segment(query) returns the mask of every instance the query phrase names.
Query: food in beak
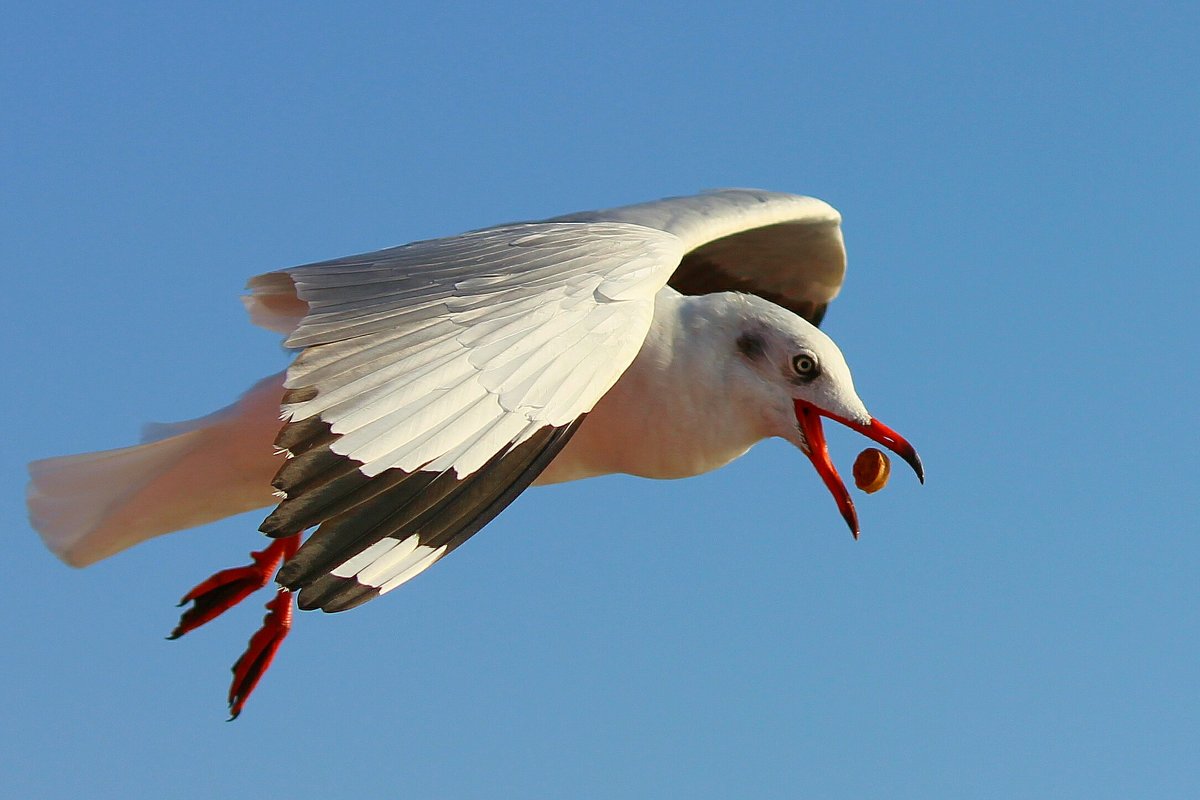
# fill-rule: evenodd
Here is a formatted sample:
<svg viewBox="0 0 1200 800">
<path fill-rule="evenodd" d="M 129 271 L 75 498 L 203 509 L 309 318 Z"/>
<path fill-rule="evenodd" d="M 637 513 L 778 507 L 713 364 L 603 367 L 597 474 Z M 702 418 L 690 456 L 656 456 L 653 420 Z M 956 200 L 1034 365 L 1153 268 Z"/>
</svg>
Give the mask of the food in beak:
<svg viewBox="0 0 1200 800">
<path fill-rule="evenodd" d="M 794 405 L 797 422 L 807 444 L 807 454 L 821 478 L 833 496 L 841 513 L 856 540 L 860 531 L 855 508 L 848 491 L 830 460 L 820 418 L 825 416 L 859 432 L 897 454 L 911 466 L 920 481 L 924 481 L 923 466 L 914 448 L 904 438 L 884 424 L 874 419 L 864 424 L 841 417 L 800 399 L 794 399 Z"/>
<path fill-rule="evenodd" d="M 854 463 L 852 472 L 857 488 L 869 494 L 879 491 L 886 486 L 890 475 L 890 461 L 885 453 L 875 448 L 866 448 L 859 454 Z"/>
</svg>

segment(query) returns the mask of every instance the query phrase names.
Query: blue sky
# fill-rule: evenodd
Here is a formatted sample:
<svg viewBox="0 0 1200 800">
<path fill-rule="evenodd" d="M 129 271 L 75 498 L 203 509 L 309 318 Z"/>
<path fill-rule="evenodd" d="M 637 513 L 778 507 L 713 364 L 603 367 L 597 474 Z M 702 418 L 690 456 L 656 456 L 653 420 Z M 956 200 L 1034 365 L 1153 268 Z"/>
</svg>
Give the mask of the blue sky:
<svg viewBox="0 0 1200 800">
<path fill-rule="evenodd" d="M 392 4 L 23 4 L 0 24 L 0 244 L 8 442 L 0 459 L 10 601 L 1 623 L 8 791 L 26 797 L 327 797 L 1184 798 L 1199 794 L 1197 452 L 1196 205 L 1200 13 L 1194 4 L 993 4 L 997 7 L 697 3 L 399 7 Z M 241 719 L 226 725 L 222 701 L 231 665 L 262 614 L 260 597 L 179 642 L 162 641 L 176 620 L 175 599 L 197 581 L 261 545 L 254 514 L 155 541 L 82 572 L 56 563 L 24 521 L 24 464 L 34 458 L 133 443 L 142 423 L 202 415 L 286 363 L 275 336 L 249 326 L 236 299 L 246 278 L 262 271 L 482 226 L 731 185 L 815 194 L 843 211 L 851 268 L 824 326 L 846 352 L 867 407 L 917 445 L 929 470 L 926 487 L 898 472 L 887 490 L 858 500 L 864 536 L 854 543 L 806 458 L 778 441 L 711 475 L 670 484 L 615 477 L 531 491 L 461 550 L 407 587 L 348 615 L 305 614 Z M 865 442 L 847 431 L 829 435 L 843 473 Z"/>
</svg>

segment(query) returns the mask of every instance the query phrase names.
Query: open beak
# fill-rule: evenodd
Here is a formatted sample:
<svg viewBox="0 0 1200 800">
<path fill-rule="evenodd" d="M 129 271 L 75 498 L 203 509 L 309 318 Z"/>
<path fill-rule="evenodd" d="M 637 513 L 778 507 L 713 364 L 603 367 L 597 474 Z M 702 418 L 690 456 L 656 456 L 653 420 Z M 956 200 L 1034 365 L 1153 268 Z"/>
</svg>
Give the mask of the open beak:
<svg viewBox="0 0 1200 800">
<path fill-rule="evenodd" d="M 903 437 L 874 418 L 866 425 L 840 417 L 803 400 L 795 399 L 794 404 L 797 421 L 808 445 L 808 455 L 821 478 L 833 496 L 853 535 L 857 539 L 860 531 L 856 511 L 850 495 L 830 459 L 821 422 L 822 416 L 832 419 L 862 434 L 894 452 L 911 466 L 920 481 L 924 482 L 923 466 L 914 448 Z"/>
</svg>

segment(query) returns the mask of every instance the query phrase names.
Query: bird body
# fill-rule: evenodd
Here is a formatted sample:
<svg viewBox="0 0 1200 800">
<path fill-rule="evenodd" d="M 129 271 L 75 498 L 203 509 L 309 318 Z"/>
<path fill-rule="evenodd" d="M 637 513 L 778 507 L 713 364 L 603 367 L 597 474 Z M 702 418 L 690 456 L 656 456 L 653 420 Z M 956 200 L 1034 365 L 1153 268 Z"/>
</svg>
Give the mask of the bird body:
<svg viewBox="0 0 1200 800">
<path fill-rule="evenodd" d="M 737 294 L 684 296 L 667 286 L 656 294 L 654 320 L 639 353 L 617 383 L 597 402 L 566 446 L 535 483 L 545 484 L 615 473 L 662 479 L 691 477 L 717 468 L 745 453 L 753 444 L 770 435 L 761 417 L 741 413 L 736 385 L 723 392 L 712 389 L 726 385 L 726 353 L 719 343 L 728 339 L 719 306 L 729 306 L 731 310 L 747 301 Z"/>
<path fill-rule="evenodd" d="M 298 355 L 286 373 L 265 378 L 228 408 L 192 422 L 151 428 L 148 442 L 132 448 L 34 462 L 28 498 L 32 522 L 52 550 L 71 565 L 84 566 L 148 538 L 261 506 L 276 505 L 260 529 L 275 540 L 247 567 L 220 572 L 184 597 L 193 603 L 174 636 L 197 627 L 269 580 L 278 565 L 279 598 L 236 669 L 230 700 L 235 717 L 290 624 L 291 592 L 298 592 L 300 607 L 343 611 L 404 584 L 465 541 L 532 483 L 549 484 L 616 472 L 654 478 L 681 478 L 706 472 L 737 458 L 763 437 L 780 436 L 806 452 L 857 537 L 858 517 L 825 447 L 820 417 L 837 420 L 895 451 L 923 475 L 912 445 L 866 412 L 838 346 L 816 327 L 841 285 L 845 261 L 837 211 L 817 199 L 752 190 L 724 190 L 526 223 L 517 223 L 279 271 L 252 278 L 246 303 L 252 321 L 284 334 Z"/>
</svg>

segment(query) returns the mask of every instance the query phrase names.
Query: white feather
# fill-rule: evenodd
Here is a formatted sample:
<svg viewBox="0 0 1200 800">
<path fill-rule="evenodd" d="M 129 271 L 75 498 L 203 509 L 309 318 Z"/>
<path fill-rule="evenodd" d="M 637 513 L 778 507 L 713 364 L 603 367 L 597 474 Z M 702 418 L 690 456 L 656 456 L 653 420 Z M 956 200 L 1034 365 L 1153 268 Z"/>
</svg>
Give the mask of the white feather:
<svg viewBox="0 0 1200 800">
<path fill-rule="evenodd" d="M 418 560 L 424 555 L 418 551 L 433 549 L 419 547 L 419 536 L 412 535 L 396 543 L 395 547 L 390 548 L 382 552 L 361 569 L 354 573 L 354 577 L 362 584 L 372 586 L 378 586 L 387 580 L 386 576 L 396 569 L 404 569 L 414 558 Z"/>
<path fill-rule="evenodd" d="M 394 588 L 414 577 L 440 558 L 447 549 L 444 545 L 436 548 L 420 545 L 418 535 L 412 535 L 402 540 L 386 537 L 331 571 L 334 576 L 345 578 L 353 578 L 362 585 L 379 588 L 381 594 Z"/>
<path fill-rule="evenodd" d="M 421 558 L 406 566 L 406 568 L 395 573 L 379 587 L 381 595 L 391 591 L 415 577 L 431 566 L 444 555 L 447 549 L 446 544 L 436 548 L 418 547 L 416 552 Z"/>
<path fill-rule="evenodd" d="M 390 537 L 386 537 L 371 545 L 345 562 L 331 570 L 330 574 L 338 577 L 353 578 L 358 572 L 401 544 L 401 540 Z M 415 546 L 415 537 L 409 537 Z"/>
</svg>

